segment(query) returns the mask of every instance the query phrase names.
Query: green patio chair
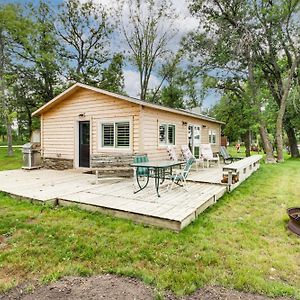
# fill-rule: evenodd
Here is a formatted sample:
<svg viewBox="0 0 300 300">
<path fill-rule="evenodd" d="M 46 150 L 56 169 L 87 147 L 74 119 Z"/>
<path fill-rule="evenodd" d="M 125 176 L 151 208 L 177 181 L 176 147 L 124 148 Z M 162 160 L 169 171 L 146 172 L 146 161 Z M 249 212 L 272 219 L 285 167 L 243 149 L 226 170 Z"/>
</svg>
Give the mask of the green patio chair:
<svg viewBox="0 0 300 300">
<path fill-rule="evenodd" d="M 221 155 L 223 159 L 225 164 L 229 164 L 237 160 L 244 159 L 241 157 L 234 157 L 229 154 L 225 146 L 221 146 L 220 149 L 220 157 Z"/>
<path fill-rule="evenodd" d="M 148 175 L 149 169 L 144 167 L 137 167 L 134 173 L 136 177 L 137 176 L 142 177 L 147 177 Z M 140 156 L 135 156 L 134 159 L 134 163 L 142 163 L 149 162 L 148 156 L 147 155 L 144 155 Z"/>
<path fill-rule="evenodd" d="M 168 187 L 168 190 L 171 190 L 175 184 L 182 186 L 185 190 L 187 190 L 187 186 L 186 179 L 190 171 L 192 166 L 195 161 L 195 159 L 196 158 L 192 157 L 188 159 L 184 167 L 184 169 L 180 170 L 175 170 L 178 171 L 174 174 L 170 176 L 171 182 Z M 181 183 L 182 185 L 179 184 Z"/>
</svg>

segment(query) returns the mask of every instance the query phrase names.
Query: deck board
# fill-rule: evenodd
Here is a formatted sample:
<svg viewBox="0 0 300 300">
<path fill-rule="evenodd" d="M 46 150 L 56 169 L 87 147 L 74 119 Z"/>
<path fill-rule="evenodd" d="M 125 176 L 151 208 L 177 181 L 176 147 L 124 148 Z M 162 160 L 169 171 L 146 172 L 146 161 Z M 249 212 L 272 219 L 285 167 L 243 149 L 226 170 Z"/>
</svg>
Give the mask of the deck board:
<svg viewBox="0 0 300 300">
<path fill-rule="evenodd" d="M 171 190 L 167 190 L 168 181 L 163 184 L 160 191 L 161 197 L 157 197 L 154 186 L 154 180 L 150 179 L 149 186 L 141 192 L 134 194 L 134 188 L 133 179 L 123 179 L 117 178 L 104 180 L 100 180 L 99 184 L 95 184 L 95 176 L 90 174 L 84 174 L 74 170 L 60 171 L 40 169 L 31 171 L 23 170 L 4 171 L 0 172 L 0 191 L 25 198 L 38 200 L 43 202 L 53 200 L 62 205 L 76 205 L 85 209 L 96 210 L 116 216 L 147 224 L 176 230 L 180 230 L 194 220 L 199 213 L 205 208 L 213 204 L 215 199 L 217 199 L 224 194 L 226 190 L 226 186 L 215 183 L 219 180 L 216 179 L 217 169 L 200 171 L 200 174 L 193 172 L 187 186 L 188 190 L 186 191 L 181 187 L 175 185 Z M 203 182 L 205 175 L 207 180 L 212 177 L 214 179 L 209 183 Z M 210 175 L 208 171 L 212 171 Z"/>
</svg>

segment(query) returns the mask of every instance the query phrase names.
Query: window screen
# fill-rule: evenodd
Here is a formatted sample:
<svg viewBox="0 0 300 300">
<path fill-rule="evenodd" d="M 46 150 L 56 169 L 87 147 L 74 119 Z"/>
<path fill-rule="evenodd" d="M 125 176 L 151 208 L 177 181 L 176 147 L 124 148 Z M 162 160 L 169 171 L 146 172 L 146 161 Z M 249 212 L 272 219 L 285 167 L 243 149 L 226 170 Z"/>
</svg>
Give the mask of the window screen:
<svg viewBox="0 0 300 300">
<path fill-rule="evenodd" d="M 166 138 L 167 130 L 167 125 L 165 124 L 163 124 L 159 126 L 159 143 L 162 144 L 166 144 L 167 142 L 167 136 Z"/>
<path fill-rule="evenodd" d="M 173 145 L 175 145 L 175 125 L 168 125 L 168 144 Z"/>
<path fill-rule="evenodd" d="M 212 130 L 210 130 L 209 133 L 209 143 L 214 144 L 216 144 L 216 131 Z"/>
<path fill-rule="evenodd" d="M 116 123 L 116 146 L 119 147 L 129 147 L 130 143 L 130 129 L 129 122 L 119 122 L 121 123 Z"/>
<path fill-rule="evenodd" d="M 102 124 L 102 146 L 105 147 L 114 147 L 114 124 L 112 123 L 108 124 Z"/>
</svg>

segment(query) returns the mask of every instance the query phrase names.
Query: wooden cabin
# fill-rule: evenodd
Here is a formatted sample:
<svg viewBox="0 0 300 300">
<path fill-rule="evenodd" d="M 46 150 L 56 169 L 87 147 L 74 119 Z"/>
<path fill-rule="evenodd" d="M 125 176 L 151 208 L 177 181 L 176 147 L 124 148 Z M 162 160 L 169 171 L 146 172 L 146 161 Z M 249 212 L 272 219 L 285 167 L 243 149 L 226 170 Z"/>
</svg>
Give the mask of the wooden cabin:
<svg viewBox="0 0 300 300">
<path fill-rule="evenodd" d="M 44 166 L 57 169 L 78 168 L 94 168 L 119 164 L 129 165 L 134 155 L 141 154 L 147 154 L 150 160 L 158 160 L 169 159 L 166 148 L 169 144 L 174 146 L 179 156 L 181 145 L 188 144 L 195 156 L 199 156 L 200 144 L 211 143 L 214 152 L 219 152 L 221 137 L 221 122 L 206 116 L 179 109 L 173 109 L 139 100 L 131 97 L 120 95 L 79 83 L 77 83 L 34 112 L 32 116 L 40 116 L 41 126 L 41 154 Z"/>
</svg>

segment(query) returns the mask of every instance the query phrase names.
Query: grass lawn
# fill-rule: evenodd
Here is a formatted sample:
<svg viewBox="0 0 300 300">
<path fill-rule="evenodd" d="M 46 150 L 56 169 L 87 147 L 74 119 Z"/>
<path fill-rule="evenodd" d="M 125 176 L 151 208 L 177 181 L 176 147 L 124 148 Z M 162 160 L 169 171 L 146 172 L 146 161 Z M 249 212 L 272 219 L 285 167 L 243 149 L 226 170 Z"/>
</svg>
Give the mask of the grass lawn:
<svg viewBox="0 0 300 300">
<path fill-rule="evenodd" d="M 7 154 L 7 148 L 0 148 L 0 171 L 5 170 L 7 170 L 19 168 L 22 166 L 22 148 L 14 148 L 14 154 L 12 157 L 8 157 Z"/>
<path fill-rule="evenodd" d="M 300 299 L 300 239 L 286 230 L 287 219 L 286 208 L 300 205 L 300 161 L 291 159 L 280 165 L 265 165 L 232 193 L 221 198 L 218 203 L 201 214 L 196 221 L 179 233 L 167 230 L 147 227 L 97 213 L 86 212 L 75 208 L 61 208 L 31 204 L 25 201 L 18 201 L 4 194 L 0 194 L 0 250 L 0 290 L 4 290 L 23 281 L 37 279 L 45 283 L 55 280 L 65 275 L 79 275 L 84 276 L 108 272 L 137 277 L 161 290 L 170 289 L 179 295 L 190 293 L 206 284 L 219 285 L 236 289 L 275 296 L 286 295 Z M 8 159 L 1 157 L 0 163 L 1 169 Z M 7 168 L 20 164 L 11 161 Z"/>
</svg>

